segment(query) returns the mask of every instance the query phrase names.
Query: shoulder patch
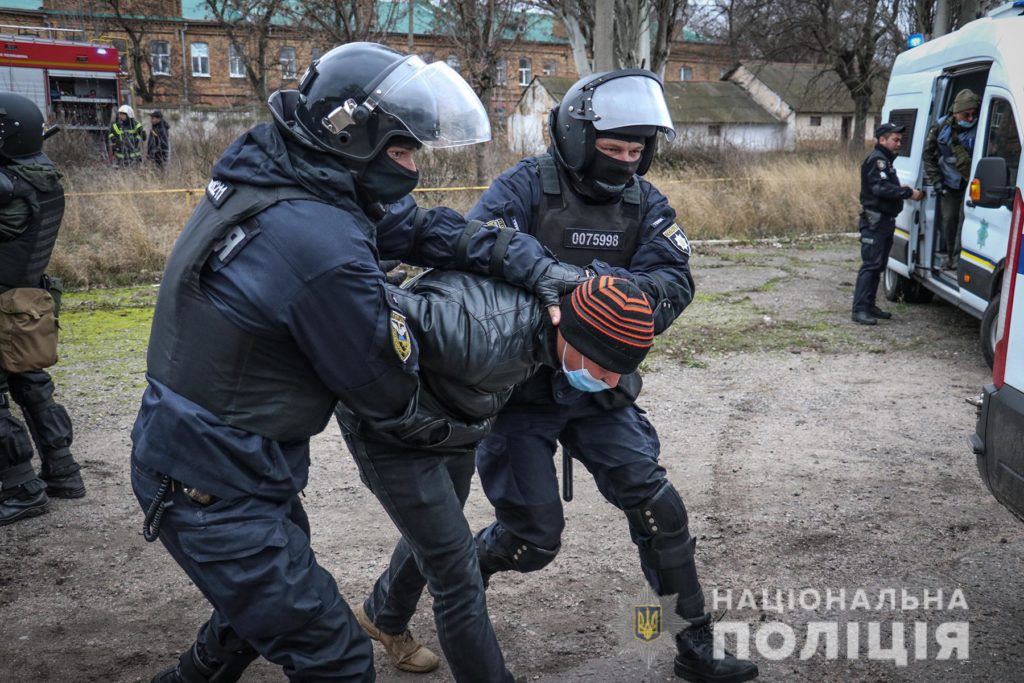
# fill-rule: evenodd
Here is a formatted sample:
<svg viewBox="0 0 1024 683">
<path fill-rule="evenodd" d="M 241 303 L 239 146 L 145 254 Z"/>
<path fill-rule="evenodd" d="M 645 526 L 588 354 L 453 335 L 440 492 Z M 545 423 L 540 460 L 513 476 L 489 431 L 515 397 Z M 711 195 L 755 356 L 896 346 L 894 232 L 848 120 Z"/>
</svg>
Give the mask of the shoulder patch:
<svg viewBox="0 0 1024 683">
<path fill-rule="evenodd" d="M 877 159 L 876 164 L 879 169 L 884 170 L 887 168 L 887 163 L 885 160 L 881 159 Z"/>
<path fill-rule="evenodd" d="M 217 180 L 211 180 L 206 187 L 206 194 L 209 200 L 213 203 L 216 208 L 220 208 L 227 199 L 234 191 L 234 187 L 227 183 Z"/>
<path fill-rule="evenodd" d="M 674 223 L 661 233 L 681 252 L 688 255 L 691 253 L 691 249 L 690 244 L 683 230 L 679 227 L 677 223 Z"/>
<path fill-rule="evenodd" d="M 394 350 L 402 362 L 406 362 L 411 355 L 412 347 L 405 316 L 395 311 L 391 311 L 390 318 L 391 337 Z"/>
</svg>

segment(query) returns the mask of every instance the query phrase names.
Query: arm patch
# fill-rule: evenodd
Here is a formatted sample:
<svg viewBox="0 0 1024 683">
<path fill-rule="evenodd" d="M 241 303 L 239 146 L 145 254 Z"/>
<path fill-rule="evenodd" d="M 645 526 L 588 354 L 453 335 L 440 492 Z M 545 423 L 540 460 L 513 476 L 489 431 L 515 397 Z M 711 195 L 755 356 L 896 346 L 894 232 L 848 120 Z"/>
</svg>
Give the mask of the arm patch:
<svg viewBox="0 0 1024 683">
<path fill-rule="evenodd" d="M 412 350 L 412 345 L 405 316 L 392 309 L 389 322 L 392 344 L 397 356 L 404 363 L 410 358 Z"/>
<path fill-rule="evenodd" d="M 677 223 L 674 223 L 663 231 L 662 235 L 666 237 L 672 244 L 676 248 L 685 255 L 690 255 L 691 251 L 690 244 L 684 232 Z"/>
</svg>

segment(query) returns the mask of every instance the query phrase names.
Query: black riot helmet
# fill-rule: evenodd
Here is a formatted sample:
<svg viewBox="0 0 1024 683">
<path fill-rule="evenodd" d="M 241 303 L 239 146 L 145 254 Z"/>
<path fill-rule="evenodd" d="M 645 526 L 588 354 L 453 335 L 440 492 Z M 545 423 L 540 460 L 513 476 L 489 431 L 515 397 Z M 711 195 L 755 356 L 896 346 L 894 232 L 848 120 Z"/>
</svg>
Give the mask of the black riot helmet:
<svg viewBox="0 0 1024 683">
<path fill-rule="evenodd" d="M 37 105 L 26 97 L 12 92 L 0 92 L 0 156 L 11 159 L 30 158 L 39 154 L 42 150 L 44 127 L 44 119 L 41 111 Z"/>
<path fill-rule="evenodd" d="M 490 125 L 482 104 L 467 83 L 444 62 L 426 63 L 415 55 L 405 55 L 376 43 L 351 43 L 334 48 L 312 63 L 300 82 L 298 103 L 294 111 L 296 121 L 306 142 L 319 149 L 342 157 L 350 167 L 360 168 L 381 152 L 393 137 L 411 137 L 428 147 L 440 148 L 455 147 L 490 140 Z"/>
<path fill-rule="evenodd" d="M 669 141 L 675 138 L 675 131 L 665 102 L 662 82 L 654 72 L 641 69 L 624 69 L 619 71 L 594 74 L 580 79 L 566 92 L 559 105 L 553 108 L 549 116 L 549 132 L 557 158 L 577 179 L 581 179 L 593 160 L 596 139 L 604 132 L 616 137 L 642 138 L 645 146 L 637 171 L 637 175 L 644 175 L 649 168 L 656 150 L 657 132 L 663 132 Z"/>
</svg>

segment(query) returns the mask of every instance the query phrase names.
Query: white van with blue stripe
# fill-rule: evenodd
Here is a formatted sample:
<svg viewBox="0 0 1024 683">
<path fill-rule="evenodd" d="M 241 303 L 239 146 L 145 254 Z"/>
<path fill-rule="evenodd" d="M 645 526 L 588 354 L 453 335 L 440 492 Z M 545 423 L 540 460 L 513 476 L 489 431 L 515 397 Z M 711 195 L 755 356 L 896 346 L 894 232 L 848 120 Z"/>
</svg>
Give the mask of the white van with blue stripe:
<svg viewBox="0 0 1024 683">
<path fill-rule="evenodd" d="M 905 126 L 903 145 L 894 164 L 901 183 L 926 190 L 923 202 L 906 202 L 902 213 L 897 217 L 895 236 L 883 282 L 887 299 L 924 303 L 937 296 L 981 319 L 981 349 L 990 366 L 994 358 L 996 325 L 1007 257 L 1012 197 L 994 205 L 979 202 L 977 172 L 979 162 L 987 157 L 1004 159 L 1009 177 L 1007 186 L 1018 184 L 1024 115 L 1024 0 L 1008 3 L 954 32 L 905 51 L 895 60 L 881 119 Z M 965 194 L 960 256 L 955 270 L 943 270 L 939 253 L 943 251 L 938 222 L 938 195 L 925 176 L 922 156 L 928 132 L 937 121 L 949 113 L 955 94 L 967 87 L 982 97 L 972 164 L 972 183 Z"/>
</svg>

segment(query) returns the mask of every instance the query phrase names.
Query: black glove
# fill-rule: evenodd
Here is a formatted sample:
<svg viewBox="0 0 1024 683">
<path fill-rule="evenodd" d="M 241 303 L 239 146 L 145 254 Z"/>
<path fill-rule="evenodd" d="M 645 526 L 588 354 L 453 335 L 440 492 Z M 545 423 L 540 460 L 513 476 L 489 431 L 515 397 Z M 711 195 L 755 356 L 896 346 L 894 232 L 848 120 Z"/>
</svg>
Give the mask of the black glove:
<svg viewBox="0 0 1024 683">
<path fill-rule="evenodd" d="M 404 281 L 408 274 L 405 269 L 394 270 L 401 265 L 401 261 L 397 260 L 386 260 L 379 263 L 380 270 L 385 273 L 385 279 L 388 283 L 399 287 Z"/>
<path fill-rule="evenodd" d="M 529 284 L 529 288 L 545 306 L 558 305 L 561 296 L 571 291 L 576 287 L 594 276 L 594 272 L 589 269 L 557 261 L 552 261 L 546 266 L 540 267 L 538 273 Z"/>
</svg>

